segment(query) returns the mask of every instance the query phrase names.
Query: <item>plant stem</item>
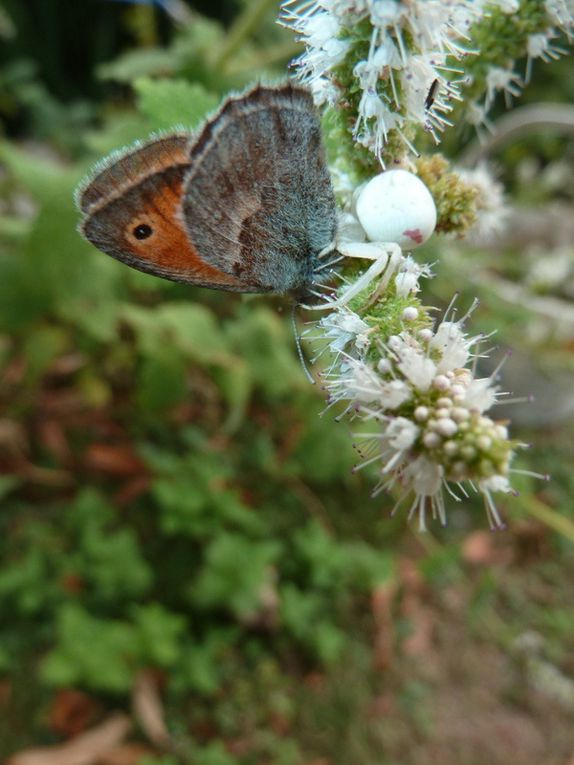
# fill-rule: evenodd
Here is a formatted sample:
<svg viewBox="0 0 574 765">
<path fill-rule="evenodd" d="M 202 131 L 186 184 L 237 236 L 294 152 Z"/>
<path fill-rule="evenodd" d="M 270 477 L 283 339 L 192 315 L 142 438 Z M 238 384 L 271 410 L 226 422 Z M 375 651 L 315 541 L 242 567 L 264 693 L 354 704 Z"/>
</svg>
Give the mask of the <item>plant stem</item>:
<svg viewBox="0 0 574 765">
<path fill-rule="evenodd" d="M 568 518 L 558 513 L 548 506 L 534 497 L 530 497 L 524 496 L 522 504 L 528 513 L 571 541 L 574 542 L 574 523 Z"/>
<path fill-rule="evenodd" d="M 258 28 L 264 18 L 270 9 L 276 5 L 276 0 L 258 0 L 255 2 L 249 2 L 233 23 L 221 47 L 215 54 L 212 60 L 212 66 L 216 69 L 224 69 L 229 59 L 238 49 L 244 41 L 254 30 Z"/>
</svg>

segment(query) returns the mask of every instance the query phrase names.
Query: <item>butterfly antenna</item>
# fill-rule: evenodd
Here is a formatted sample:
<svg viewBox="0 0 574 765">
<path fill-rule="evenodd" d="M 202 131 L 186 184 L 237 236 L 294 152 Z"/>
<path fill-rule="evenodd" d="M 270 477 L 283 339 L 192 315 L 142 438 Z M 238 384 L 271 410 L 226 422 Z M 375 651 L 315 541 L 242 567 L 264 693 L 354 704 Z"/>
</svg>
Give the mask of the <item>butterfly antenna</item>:
<svg viewBox="0 0 574 765">
<path fill-rule="evenodd" d="M 307 366 L 302 349 L 301 340 L 298 330 L 296 320 L 296 315 L 297 303 L 294 302 L 292 307 L 291 316 L 291 320 L 298 356 L 305 375 L 310 383 L 314 385 L 316 383 Z"/>
</svg>

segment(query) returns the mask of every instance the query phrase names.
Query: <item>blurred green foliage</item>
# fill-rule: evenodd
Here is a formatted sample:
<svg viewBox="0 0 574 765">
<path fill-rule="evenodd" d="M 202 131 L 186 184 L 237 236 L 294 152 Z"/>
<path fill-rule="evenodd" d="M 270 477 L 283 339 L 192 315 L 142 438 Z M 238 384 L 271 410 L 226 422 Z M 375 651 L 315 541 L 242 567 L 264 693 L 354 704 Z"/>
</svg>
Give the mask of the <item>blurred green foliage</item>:
<svg viewBox="0 0 574 765">
<path fill-rule="evenodd" d="M 23 423 L 26 442 L 23 453 L 15 453 L 9 437 L 0 444 L 8 474 L 2 482 L 0 608 L 4 617 L 0 642 L 0 668 L 39 661 L 31 687 L 75 687 L 121 699 L 129 695 L 139 670 L 153 668 L 166 673 L 169 703 L 179 709 L 189 697 L 224 699 L 246 667 L 270 666 L 270 686 L 281 685 L 280 665 L 290 657 L 310 666 L 337 663 L 346 647 L 350 605 L 392 574 L 392 561 L 373 538 L 338 533 L 331 515 L 344 496 L 349 507 L 368 501 L 360 482 L 349 473 L 354 459 L 346 428 L 316 414 L 322 402 L 303 376 L 281 305 L 267 300 L 216 295 L 167 283 L 130 271 L 92 249 L 77 235 L 73 191 L 94 158 L 122 143 L 180 123 L 191 129 L 217 104 L 228 78 L 200 68 L 207 49 L 224 40 L 222 26 L 202 18 L 165 49 L 138 48 L 100 69 L 103 77 L 134 82 L 137 112 L 120 107 L 109 112 L 102 127 L 69 138 L 60 133 L 60 147 L 80 160 L 63 162 L 39 144 L 23 147 L 5 140 L 0 146 L 4 200 L 0 220 L 0 307 L 3 423 Z M 8 716 L 0 726 L 3 754 L 29 742 L 30 728 Z M 195 762 L 215 765 L 235 762 L 219 744 L 200 745 L 186 737 Z M 158 64 L 179 74 L 173 79 L 149 79 Z M 263 740 L 259 747 L 270 755 L 279 744 Z M 56 120 L 36 137 L 43 138 L 59 128 Z M 59 445 L 44 437 L 51 428 Z M 295 753 L 277 761 L 296 762 Z M 17 381 L 10 371 L 21 365 Z"/>
</svg>

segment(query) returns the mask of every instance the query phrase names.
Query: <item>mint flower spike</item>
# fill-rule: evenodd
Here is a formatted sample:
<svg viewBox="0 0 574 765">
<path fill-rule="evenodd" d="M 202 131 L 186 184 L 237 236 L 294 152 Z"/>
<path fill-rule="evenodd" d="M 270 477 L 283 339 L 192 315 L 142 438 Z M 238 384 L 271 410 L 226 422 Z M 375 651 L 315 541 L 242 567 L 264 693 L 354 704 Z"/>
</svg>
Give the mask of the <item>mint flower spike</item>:
<svg viewBox="0 0 574 765">
<path fill-rule="evenodd" d="M 296 32 L 307 48 L 295 63 L 298 78 L 311 88 L 317 105 L 341 106 L 350 93 L 355 93 L 350 113 L 354 120 L 352 135 L 355 142 L 369 149 L 380 159 L 393 130 L 410 151 L 417 152 L 408 136 L 413 126 L 431 133 L 438 144 L 440 133 L 451 124 L 448 116 L 452 109 L 452 101 L 461 99 L 462 70 L 451 63 L 470 53 L 468 31 L 471 25 L 483 16 L 485 3 L 480 0 L 412 0 L 406 3 L 389 0 L 321 0 L 317 2 L 289 0 L 283 3 L 280 23 Z"/>
<path fill-rule="evenodd" d="M 493 498 L 495 492 L 512 493 L 509 479 L 514 451 L 519 445 L 509 439 L 507 426 L 486 414 L 501 395 L 496 384 L 498 369 L 488 378 L 478 378 L 475 371 L 478 345 L 485 340 L 485 336 L 469 337 L 463 327 L 478 301 L 458 320 L 452 304 L 434 329 L 428 311 L 417 298 L 420 278 L 431 276 L 428 267 L 419 265 L 409 256 L 405 256 L 397 245 L 386 245 L 388 257 L 375 260 L 381 270 L 368 286 L 360 275 L 361 290 L 343 284 L 336 296 L 325 296 L 323 306 L 331 311 L 313 324 L 303 335 L 315 345 L 314 362 L 329 352 L 332 359 L 320 374 L 328 399 L 326 411 L 336 406 L 343 409 L 338 416 L 362 423 L 366 430 L 354 433 L 361 460 L 355 471 L 377 464 L 379 479 L 371 495 L 397 490 L 400 496 L 393 512 L 410 496 L 409 518 L 417 514 L 421 531 L 425 529 L 428 513 L 446 523 L 445 492 L 458 502 L 472 490 L 482 495 L 491 529 L 504 527 Z M 371 243 L 340 243 L 339 248 L 360 257 Z"/>
<path fill-rule="evenodd" d="M 574 37 L 574 8 L 571 0 L 549 0 L 536 4 L 522 0 L 307 0 L 288 0 L 281 5 L 280 23 L 295 32 L 305 45 L 305 51 L 294 63 L 298 78 L 311 89 L 317 105 L 333 107 L 339 112 L 355 143 L 369 150 L 382 163 L 399 158 L 408 150 L 416 155 L 416 133 L 422 129 L 431 134 L 438 145 L 442 131 L 452 125 L 453 101 L 462 101 L 462 86 L 468 86 L 472 95 L 464 111 L 464 118 L 481 133 L 483 127 L 491 128 L 487 115 L 498 93 L 503 93 L 508 105 L 530 79 L 533 60 L 551 61 L 566 52 L 553 41 L 563 32 L 569 41 Z M 496 45 L 487 44 L 500 27 L 500 15 L 509 17 L 506 44 Z M 509 48 L 528 58 L 524 77 L 514 71 L 514 61 L 507 56 Z M 402 151 L 393 139 L 396 135 L 402 143 Z"/>
<path fill-rule="evenodd" d="M 535 59 L 551 60 L 564 53 L 554 41 L 562 31 L 570 40 L 574 34 L 574 0 L 359 0 L 288 0 L 282 3 L 280 23 L 294 31 L 306 49 L 294 63 L 297 77 L 311 90 L 317 105 L 329 109 L 332 145 L 339 145 L 332 169 L 336 194 L 343 208 L 338 241 L 324 252 L 316 276 L 338 267 L 341 283 L 334 292 L 315 284 L 319 304 L 304 307 L 322 313 L 303 334 L 314 346 L 313 360 L 326 363 L 320 375 L 328 397 L 326 410 L 339 409 L 338 417 L 357 422 L 358 470 L 376 466 L 379 475 L 372 496 L 388 490 L 399 493 L 395 510 L 409 500 L 408 513 L 424 530 L 429 514 L 446 523 L 446 494 L 458 502 L 474 491 L 482 496 L 491 529 L 503 526 L 493 495 L 511 492 L 512 459 L 520 444 L 510 439 L 506 423 L 497 421 L 490 412 L 501 396 L 494 373 L 485 379 L 477 376 L 478 347 L 485 338 L 468 336 L 463 327 L 474 306 L 460 319 L 451 305 L 438 324 L 418 297 L 419 280 L 432 274 L 404 253 L 425 242 L 435 229 L 460 235 L 469 231 L 480 240 L 505 224 L 504 197 L 484 166 L 458 175 L 448 171 L 448 163 L 440 157 L 408 158 L 422 129 L 437 142 L 450 123 L 455 101 L 461 101 L 463 84 L 470 93 L 462 114 L 480 132 L 491 127 L 487 113 L 501 92 L 508 102 L 521 93 Z M 515 71 L 509 49 L 528 59 L 524 76 Z M 356 258 L 372 261 L 363 273 L 346 266 Z M 508 42 L 499 44 L 492 38 L 501 27 L 508 31 Z M 372 178 L 378 165 L 393 164 L 394 168 Z"/>
</svg>

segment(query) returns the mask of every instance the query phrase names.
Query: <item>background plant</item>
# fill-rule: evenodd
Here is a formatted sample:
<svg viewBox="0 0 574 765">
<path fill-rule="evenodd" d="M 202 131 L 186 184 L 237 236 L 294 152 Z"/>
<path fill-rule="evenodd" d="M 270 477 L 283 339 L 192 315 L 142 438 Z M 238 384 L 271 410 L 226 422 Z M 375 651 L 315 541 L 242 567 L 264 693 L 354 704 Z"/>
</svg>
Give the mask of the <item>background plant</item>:
<svg viewBox="0 0 574 765">
<path fill-rule="evenodd" d="M 374 476 L 350 472 L 356 459 L 346 426 L 318 413 L 322 399 L 303 377 L 282 303 L 192 290 L 129 271 L 89 248 L 76 234 L 72 190 L 93 160 L 121 144 L 176 123 L 197 124 L 226 91 L 266 72 L 280 74 L 294 51 L 292 37 L 275 26 L 276 4 L 248 3 L 207 18 L 194 6 L 191 21 L 179 22 L 149 5 L 86 3 L 106 31 L 105 56 L 86 45 L 83 73 L 62 67 L 50 78 L 42 62 L 70 51 L 70 36 L 24 47 L 27 5 L 5 3 L 2 94 L 0 257 L 0 510 L 2 563 L 0 570 L 0 748 L 3 758 L 32 745 L 58 745 L 121 710 L 128 715 L 143 676 L 161 698 L 170 741 L 160 741 L 141 720 L 130 733 L 132 763 L 331 763 L 460 762 L 479 756 L 495 763 L 510 759 L 503 732 L 492 726 L 492 714 L 521 733 L 512 753 L 514 762 L 564 762 L 570 753 L 569 669 L 572 649 L 571 590 L 571 437 L 548 408 L 518 436 L 535 443 L 528 464 L 554 477 L 548 486 L 520 480 L 521 497 L 502 503 L 511 529 L 493 540 L 479 532 L 475 505 L 459 508 L 449 528 L 414 538 L 402 518 L 388 519 L 391 499 L 368 497 Z M 556 386 L 570 387 L 570 335 L 563 319 L 569 300 L 571 253 L 560 222 L 548 233 L 540 221 L 534 246 L 498 239 L 494 245 L 441 243 L 440 276 L 426 286 L 425 304 L 449 303 L 454 287 L 480 293 L 483 302 L 472 318 L 476 331 L 500 330 L 497 342 L 515 347 L 514 363 L 543 368 L 542 390 L 557 404 Z M 573 190 L 559 168 L 570 166 L 570 147 L 558 132 L 511 143 L 498 157 L 513 203 L 568 217 Z M 571 81 L 565 59 L 540 71 L 536 65 L 526 98 L 570 98 Z M 95 35 L 87 23 L 74 23 L 74 45 Z M 470 717 L 481 737 L 452 723 Z M 24 59 L 33 64 L 24 80 L 13 79 Z M 463 138 L 449 137 L 446 149 L 455 157 Z M 550 315 L 541 311 L 539 300 L 559 301 Z M 431 243 L 421 259 L 434 261 L 439 253 Z M 72 20 L 54 3 L 51 18 Z M 553 736 L 553 753 L 544 752 L 545 735 Z"/>
</svg>

